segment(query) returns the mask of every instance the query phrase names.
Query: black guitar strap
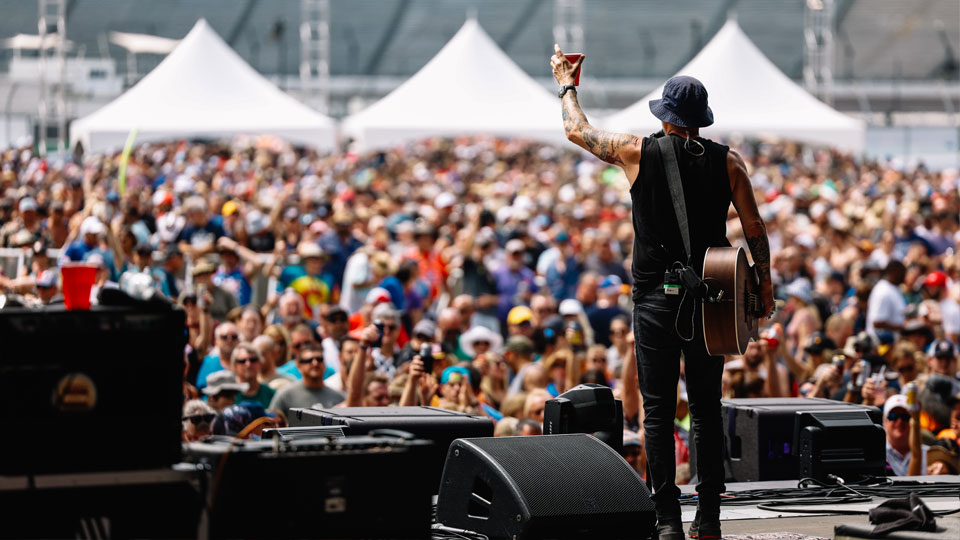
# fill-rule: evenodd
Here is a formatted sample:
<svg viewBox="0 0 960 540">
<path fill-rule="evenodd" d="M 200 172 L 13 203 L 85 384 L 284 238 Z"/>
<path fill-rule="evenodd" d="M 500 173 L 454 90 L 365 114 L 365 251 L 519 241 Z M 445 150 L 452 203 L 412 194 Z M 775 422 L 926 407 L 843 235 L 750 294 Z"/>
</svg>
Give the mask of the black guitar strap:
<svg viewBox="0 0 960 540">
<path fill-rule="evenodd" d="M 678 163 L 673 145 L 670 139 L 670 135 L 665 134 L 657 140 L 669 187 L 674 208 L 684 245 L 686 258 L 686 265 L 690 263 L 692 250 L 684 195 Z"/>
<path fill-rule="evenodd" d="M 711 290 L 690 265 L 692 258 L 692 253 L 689 226 L 686 209 L 684 193 L 675 150 L 667 134 L 657 139 L 669 187 L 674 208 L 684 245 L 686 258 L 684 268 L 680 270 L 680 279 L 686 288 L 694 293 L 696 298 L 711 302 L 719 300 L 722 291 Z"/>
</svg>

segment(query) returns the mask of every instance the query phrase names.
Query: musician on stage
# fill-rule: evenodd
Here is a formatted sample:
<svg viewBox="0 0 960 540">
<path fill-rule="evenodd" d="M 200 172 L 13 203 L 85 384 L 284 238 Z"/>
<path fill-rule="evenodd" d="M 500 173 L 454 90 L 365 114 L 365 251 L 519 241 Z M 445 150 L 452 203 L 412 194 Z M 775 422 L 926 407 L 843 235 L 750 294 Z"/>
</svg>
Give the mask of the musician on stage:
<svg viewBox="0 0 960 540">
<path fill-rule="evenodd" d="M 696 450 L 699 501 L 697 516 L 689 531 L 692 538 L 720 538 L 720 495 L 724 490 L 720 405 L 723 356 L 709 356 L 705 349 L 699 304 L 691 295 L 668 294 L 664 275 L 677 261 L 690 265 L 699 275 L 707 247 L 730 246 L 726 238 L 726 216 L 731 201 L 735 206 L 759 276 L 763 315 L 769 315 L 774 307 L 769 244 L 742 158 L 729 148 L 699 136 L 699 129 L 714 123 L 705 87 L 693 77 L 679 76 L 666 81 L 662 99 L 650 101 L 650 110 L 662 123 L 663 131 L 648 137 L 607 132 L 590 125 L 578 103 L 574 78 L 585 57 L 572 64 L 556 45 L 550 64 L 560 88 L 563 123 L 567 138 L 607 162 L 622 167 L 631 184 L 632 216 L 635 236 L 633 252 L 633 325 L 640 387 L 645 413 L 644 424 L 649 475 L 658 518 L 658 532 L 660 540 L 684 540 L 675 469 L 673 428 L 682 351 Z M 668 137 L 677 159 L 684 195 L 691 253 L 687 257 L 658 143 L 658 137 Z"/>
</svg>

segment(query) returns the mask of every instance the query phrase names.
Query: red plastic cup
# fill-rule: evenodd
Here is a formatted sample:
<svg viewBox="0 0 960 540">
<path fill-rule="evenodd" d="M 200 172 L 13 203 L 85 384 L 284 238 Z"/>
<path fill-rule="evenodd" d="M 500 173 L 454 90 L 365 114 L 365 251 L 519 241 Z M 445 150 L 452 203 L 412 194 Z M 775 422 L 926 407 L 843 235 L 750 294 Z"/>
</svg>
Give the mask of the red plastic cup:
<svg viewBox="0 0 960 540">
<path fill-rule="evenodd" d="M 573 53 L 571 54 L 564 54 L 567 60 L 573 64 L 575 64 L 583 55 L 580 53 Z M 575 78 L 574 85 L 578 87 L 579 83 L 580 73 L 581 69 L 578 69 L 575 74 Z"/>
<path fill-rule="evenodd" d="M 62 281 L 62 289 L 66 310 L 89 310 L 91 306 L 90 299 L 91 290 L 95 282 L 98 269 L 96 265 L 82 264 L 68 264 L 61 267 Z"/>
</svg>

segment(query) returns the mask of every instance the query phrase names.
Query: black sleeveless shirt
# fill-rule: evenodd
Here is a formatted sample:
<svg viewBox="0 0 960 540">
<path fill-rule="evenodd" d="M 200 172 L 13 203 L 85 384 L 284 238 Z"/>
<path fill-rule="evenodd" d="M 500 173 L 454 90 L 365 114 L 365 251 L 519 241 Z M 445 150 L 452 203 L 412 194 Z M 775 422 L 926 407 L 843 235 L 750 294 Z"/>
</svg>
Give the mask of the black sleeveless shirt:
<svg viewBox="0 0 960 540">
<path fill-rule="evenodd" d="M 635 234 L 632 271 L 634 300 L 662 285 L 665 270 L 676 261 L 686 262 L 685 251 L 657 141 L 662 132 L 644 139 L 638 175 L 631 189 L 633 226 Z M 685 139 L 674 134 L 670 138 L 675 150 L 682 182 L 690 233 L 692 255 L 691 264 L 699 274 L 702 270 L 704 254 L 708 247 L 730 246 L 726 236 L 726 220 L 732 197 L 726 165 L 728 147 L 703 138 L 696 138 L 705 148 L 704 155 L 697 157 L 683 149 Z"/>
</svg>

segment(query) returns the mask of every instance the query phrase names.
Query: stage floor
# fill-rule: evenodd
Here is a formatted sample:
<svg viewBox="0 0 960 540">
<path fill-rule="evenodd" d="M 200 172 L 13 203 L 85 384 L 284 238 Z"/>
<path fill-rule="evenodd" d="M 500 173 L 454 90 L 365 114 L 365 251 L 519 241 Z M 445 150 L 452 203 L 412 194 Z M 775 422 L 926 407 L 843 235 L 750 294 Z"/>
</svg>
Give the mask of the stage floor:
<svg viewBox="0 0 960 540">
<path fill-rule="evenodd" d="M 817 506 L 823 512 L 798 514 L 781 509 L 776 512 L 757 508 L 761 501 L 741 506 L 721 506 L 722 529 L 726 540 L 808 540 L 812 538 L 834 538 L 834 526 L 844 524 L 870 524 L 866 512 L 888 499 L 878 497 L 868 503 L 838 504 L 836 509 L 864 511 L 863 515 L 846 515 L 831 513 L 827 507 Z M 726 485 L 728 493 L 760 489 L 797 488 L 797 480 L 782 481 L 739 483 L 730 483 Z M 938 511 L 956 510 L 960 505 L 960 499 L 956 495 L 945 497 L 923 497 L 924 501 L 931 510 Z M 909 477 L 893 477 L 894 480 L 907 480 L 923 482 L 939 482 L 960 483 L 960 476 L 937 476 Z M 685 503 L 683 507 L 683 522 L 688 523 L 694 519 L 695 505 Z M 694 486 L 681 486 L 682 493 L 691 494 L 695 492 Z M 802 504 L 798 504 L 797 508 L 803 508 Z M 952 519 L 960 514 L 953 514 Z"/>
</svg>

